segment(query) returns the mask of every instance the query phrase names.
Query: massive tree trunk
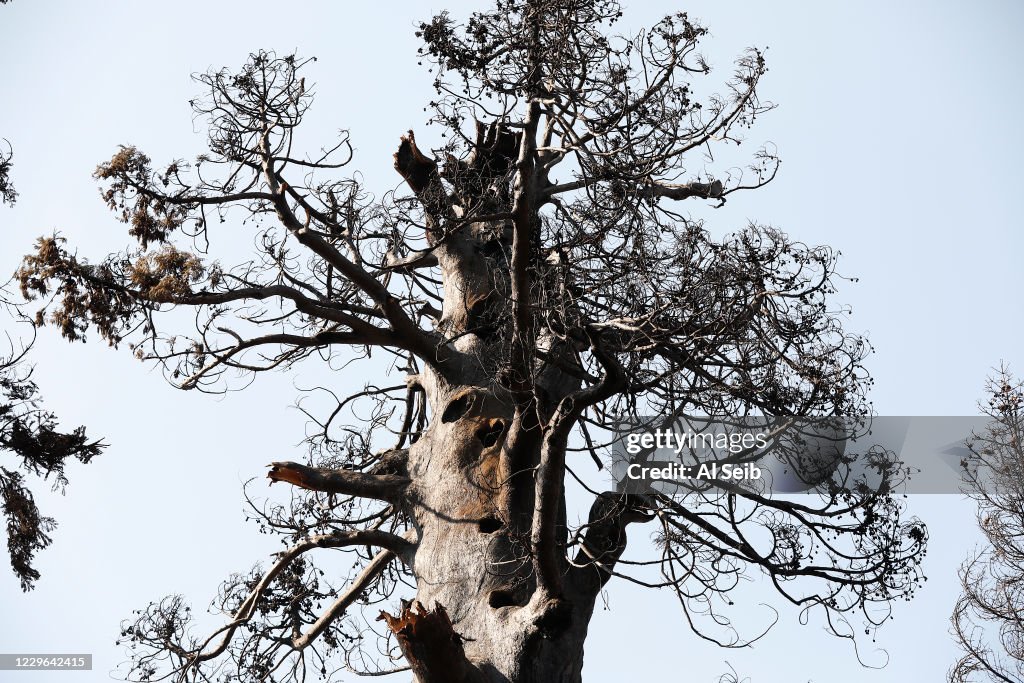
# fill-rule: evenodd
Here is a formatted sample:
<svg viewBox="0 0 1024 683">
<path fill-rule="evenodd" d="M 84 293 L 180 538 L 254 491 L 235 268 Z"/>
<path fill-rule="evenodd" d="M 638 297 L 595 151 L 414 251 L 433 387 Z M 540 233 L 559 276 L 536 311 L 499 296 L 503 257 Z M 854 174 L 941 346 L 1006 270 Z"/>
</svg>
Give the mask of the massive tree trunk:
<svg viewBox="0 0 1024 683">
<path fill-rule="evenodd" d="M 531 496 L 508 500 L 518 473 L 509 471 L 509 427 L 516 421 L 509 403 L 484 386 L 450 386 L 434 375 L 423 385 L 435 419 L 409 450 L 408 471 L 418 544 L 411 565 L 417 580 L 416 600 L 398 615 L 386 618 L 421 681 L 554 682 L 581 681 L 584 642 L 595 599 L 606 576 L 592 567 L 571 567 L 564 560 L 565 521 L 559 522 L 559 571 L 564 575 L 560 593 L 552 596 L 538 590 L 531 556 L 529 518 L 522 505 L 532 506 Z M 529 457 L 534 465 L 524 473 L 530 480 L 540 458 L 540 448 L 532 448 Z M 564 497 L 560 502 L 564 521 Z"/>
<path fill-rule="evenodd" d="M 516 254 L 525 251 L 534 288 L 532 302 L 537 302 L 538 280 L 559 278 L 557 264 L 548 264 L 533 244 L 523 243 L 518 225 L 533 235 L 537 222 L 535 187 L 508 184 L 524 145 L 523 136 L 493 125 L 478 127 L 476 148 L 466 161 L 448 160 L 443 173 L 458 197 L 448 197 L 435 163 L 418 150 L 411 134 L 403 140 L 394 162 L 420 199 L 428 214 L 428 238 L 442 275 L 445 301 L 436 326 L 459 353 L 409 379 L 423 391 L 432 419 L 409 451 L 406 471 L 417 545 L 411 564 L 417 583 L 416 601 L 396 616 L 385 616 L 420 681 L 579 682 L 587 627 L 603 577 L 594 569 L 571 568 L 565 560 L 565 502 L 560 477 L 550 505 L 557 517 L 551 559 L 561 579 L 556 587 L 538 585 L 535 532 L 538 490 L 536 480 L 546 448 L 551 449 L 550 417 L 581 385 L 562 369 L 575 367 L 572 345 L 535 337 L 529 320 L 535 313 L 517 309 Z M 536 362 L 535 349 L 546 352 L 548 363 Z"/>
<path fill-rule="evenodd" d="M 436 386 L 427 391 L 434 414 L 440 416 L 410 449 L 409 470 L 412 480 L 413 511 L 419 542 L 412 563 L 417 582 L 416 603 L 389 622 L 420 681 L 567 682 L 580 681 L 584 641 L 596 591 L 568 582 L 558 604 L 538 602 L 528 547 L 529 532 L 501 509 L 502 482 L 508 479 L 501 457 L 512 415 L 506 406 L 480 388 Z"/>
</svg>

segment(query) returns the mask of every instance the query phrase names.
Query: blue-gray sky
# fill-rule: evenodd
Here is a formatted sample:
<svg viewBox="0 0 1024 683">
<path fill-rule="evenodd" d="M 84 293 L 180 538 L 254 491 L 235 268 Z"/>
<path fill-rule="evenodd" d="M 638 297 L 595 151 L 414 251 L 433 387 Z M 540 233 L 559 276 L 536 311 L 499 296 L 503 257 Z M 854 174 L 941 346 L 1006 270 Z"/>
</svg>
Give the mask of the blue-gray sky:
<svg viewBox="0 0 1024 683">
<path fill-rule="evenodd" d="M 778 180 L 760 192 L 735 195 L 721 211 L 700 210 L 714 231 L 735 230 L 750 220 L 774 224 L 807 243 L 827 243 L 843 252 L 839 270 L 860 280 L 843 288 L 835 303 L 852 306 L 847 329 L 867 333 L 878 352 L 869 359 L 876 410 L 881 414 L 942 415 L 972 414 L 986 375 L 1002 358 L 1024 368 L 1019 262 L 1023 246 L 1019 208 L 1024 128 L 1020 128 L 1023 6 L 1016 2 L 776 3 L 657 1 L 627 3 L 626 27 L 639 28 L 665 13 L 685 9 L 712 28 L 704 50 L 722 80 L 731 72 L 731 60 L 747 45 L 767 46 L 769 68 L 761 94 L 780 105 L 748 133 L 752 152 L 762 141 L 773 141 L 784 161 Z M 416 65 L 414 23 L 443 8 L 464 16 L 469 2 L 293 3 L 155 3 L 18 0 L 0 9 L 0 63 L 3 69 L 0 133 L 16 147 L 14 180 L 22 196 L 15 209 L 0 208 L 0 272 L 12 272 L 34 237 L 59 228 L 84 256 L 98 258 L 126 244 L 125 232 L 101 203 L 90 172 L 121 143 L 137 144 L 158 162 L 202 152 L 201 123 L 193 123 L 187 101 L 199 92 L 188 75 L 214 66 L 238 66 L 253 49 L 270 48 L 319 57 L 309 74 L 318 94 L 304 137 L 312 147 L 343 127 L 351 130 L 364 180 L 378 195 L 399 184 L 390 164 L 398 135 L 413 127 L 429 142 L 423 107 L 431 97 L 430 77 Z M 297 384 L 363 385 L 364 377 L 274 375 L 222 400 L 172 390 L 155 371 L 97 341 L 71 347 L 46 330 L 37 346 L 38 377 L 50 405 L 69 423 L 85 423 L 112 445 L 92 466 L 73 468 L 68 496 L 39 496 L 60 523 L 54 547 L 38 556 L 43 578 L 35 592 L 23 596 L 11 574 L 0 570 L 0 651 L 93 652 L 94 674 L 4 674 L 4 680 L 104 680 L 124 657 L 113 645 L 120 618 L 166 593 L 181 592 L 203 607 L 221 578 L 264 558 L 277 547 L 243 522 L 240 485 L 274 459 L 299 458 L 305 419 L 291 406 Z M 936 681 L 955 659 L 947 621 L 956 593 L 956 567 L 977 539 L 971 506 L 956 495 L 912 497 L 908 505 L 932 527 L 926 586 L 860 654 L 866 663 L 890 663 L 879 671 L 860 667 L 851 647 L 764 593 L 757 598 L 780 606 L 780 624 L 752 650 L 725 651 L 692 637 L 671 595 L 613 583 L 591 629 L 584 670 L 588 681 L 649 680 L 714 681 L 728 662 L 755 683 Z M 751 602 L 740 606 L 739 620 L 756 624 L 767 612 Z M 227 224 L 225 232 L 248 244 L 243 226 Z"/>
</svg>

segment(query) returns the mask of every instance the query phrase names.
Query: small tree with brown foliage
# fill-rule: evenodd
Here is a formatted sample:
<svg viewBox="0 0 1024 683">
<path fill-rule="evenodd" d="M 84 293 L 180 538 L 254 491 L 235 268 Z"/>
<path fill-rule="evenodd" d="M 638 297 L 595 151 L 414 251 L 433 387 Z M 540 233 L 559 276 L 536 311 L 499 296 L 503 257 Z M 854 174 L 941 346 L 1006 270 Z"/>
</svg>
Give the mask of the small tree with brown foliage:
<svg viewBox="0 0 1024 683">
<path fill-rule="evenodd" d="M 56 520 L 41 514 L 28 484 L 34 478 L 48 481 L 54 490 L 63 490 L 68 481 L 64 470 L 69 461 L 76 460 L 86 464 L 103 450 L 103 444 L 88 439 L 83 426 L 66 433 L 58 429 L 56 416 L 42 407 L 38 389 L 26 360 L 30 345 L 16 350 L 12 343 L 10 354 L 0 357 L 0 456 L 0 502 L 6 522 L 7 543 L 12 569 L 26 592 L 32 588 L 41 575 L 33 565 L 35 554 L 51 544 L 50 534 L 56 526 Z"/>
<path fill-rule="evenodd" d="M 50 481 L 53 489 L 62 491 L 68 482 L 65 472 L 67 461 L 76 460 L 86 463 L 102 451 L 103 443 L 88 440 L 83 426 L 69 432 L 59 432 L 55 415 L 42 408 L 38 389 L 26 360 L 33 344 L 29 343 L 19 346 L 8 333 L 9 352 L 0 356 L 0 456 L 0 503 L 6 521 L 7 543 L 12 568 L 24 591 L 30 590 L 41 576 L 33 565 L 35 554 L 51 544 L 50 534 L 56 526 L 56 520 L 42 515 L 27 484 L 33 477 Z M 18 195 L 9 176 L 13 165 L 13 152 L 8 144 L 6 152 L 0 148 L 0 201 L 13 206 Z M 6 292 L 0 288 L 0 311 L 15 320 L 20 315 L 5 297 Z"/>
</svg>

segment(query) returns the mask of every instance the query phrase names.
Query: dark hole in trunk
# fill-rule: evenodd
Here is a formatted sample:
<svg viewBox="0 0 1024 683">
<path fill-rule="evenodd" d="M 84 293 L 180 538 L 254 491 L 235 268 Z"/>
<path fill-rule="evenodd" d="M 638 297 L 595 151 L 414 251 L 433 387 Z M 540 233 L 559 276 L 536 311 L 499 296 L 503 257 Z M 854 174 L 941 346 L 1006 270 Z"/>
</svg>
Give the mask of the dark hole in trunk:
<svg viewBox="0 0 1024 683">
<path fill-rule="evenodd" d="M 478 523 L 479 531 L 484 534 L 491 534 L 496 532 L 503 528 L 503 523 L 499 519 L 492 517 L 486 517 L 479 520 Z"/>
<path fill-rule="evenodd" d="M 490 607 L 495 608 L 508 607 L 518 605 L 512 591 L 503 589 L 498 589 L 490 592 L 488 596 L 488 603 Z"/>
<path fill-rule="evenodd" d="M 506 256 L 506 250 L 500 239 L 495 238 L 487 241 L 480 248 L 480 252 L 485 256 L 492 258 L 497 258 Z"/>
<path fill-rule="evenodd" d="M 496 420 L 487 425 L 480 427 L 475 434 L 482 444 L 484 448 L 488 448 L 494 446 L 498 441 L 505 428 L 504 421 Z"/>
<path fill-rule="evenodd" d="M 441 418 L 442 423 L 446 423 L 453 422 L 466 413 L 471 403 L 471 395 L 466 394 L 450 402 L 443 412 Z"/>
<path fill-rule="evenodd" d="M 467 322 L 469 329 L 484 341 L 489 341 L 494 337 L 498 329 L 496 324 L 497 318 L 496 304 L 497 299 L 493 290 L 489 295 L 473 304 L 467 313 Z"/>
</svg>

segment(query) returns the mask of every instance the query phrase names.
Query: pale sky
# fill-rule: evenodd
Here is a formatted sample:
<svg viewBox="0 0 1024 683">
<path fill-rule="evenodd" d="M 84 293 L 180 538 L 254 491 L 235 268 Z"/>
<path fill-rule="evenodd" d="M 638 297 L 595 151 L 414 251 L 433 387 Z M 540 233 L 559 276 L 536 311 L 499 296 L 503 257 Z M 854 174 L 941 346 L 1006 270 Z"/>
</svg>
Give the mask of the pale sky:
<svg viewBox="0 0 1024 683">
<path fill-rule="evenodd" d="M 987 373 L 1003 359 L 1024 372 L 1019 258 L 1024 248 L 1019 211 L 1024 130 L 1020 127 L 1024 6 L 1016 2 L 781 2 L 627 2 L 626 28 L 639 28 L 666 13 L 685 9 L 711 28 L 704 50 L 722 80 L 731 73 L 731 60 L 747 45 L 767 46 L 769 69 L 760 94 L 780 105 L 748 133 L 751 152 L 764 141 L 774 142 L 784 162 L 778 180 L 759 192 L 734 195 L 722 210 L 692 207 L 716 233 L 737 229 L 751 220 L 775 225 L 808 244 L 826 243 L 843 252 L 839 271 L 860 281 L 844 286 L 834 303 L 852 306 L 846 329 L 866 333 L 877 351 L 869 360 L 876 412 L 883 415 L 973 415 Z M 36 236 L 59 228 L 84 256 L 96 259 L 127 244 L 128 237 L 100 200 L 90 173 L 122 143 L 136 144 L 158 163 L 202 152 L 201 123 L 193 124 L 187 102 L 200 92 L 188 75 L 212 67 L 239 66 L 252 50 L 267 48 L 319 57 L 306 76 L 318 94 L 304 137 L 313 147 L 341 128 L 350 128 L 366 184 L 379 195 L 399 184 L 390 162 L 399 136 L 411 127 L 430 143 L 423 107 L 431 97 L 430 76 L 416 64 L 414 24 L 444 7 L 463 17 L 472 3 L 195 2 L 155 3 L 18 0 L 0 8 L 0 64 L 4 64 L 0 132 L 15 147 L 14 181 L 21 195 L 16 209 L 0 208 L 0 273 L 11 273 Z M 329 382 L 339 390 L 363 384 L 365 377 L 326 376 L 309 365 L 297 376 L 267 374 L 245 391 L 219 399 L 173 390 L 158 372 L 97 341 L 72 347 L 47 329 L 36 348 L 37 376 L 50 406 L 70 425 L 85 424 L 112 445 L 89 467 L 72 467 L 67 497 L 39 495 L 40 504 L 60 522 L 54 545 L 37 558 L 43 577 L 35 591 L 23 596 L 10 571 L 0 570 L 0 652 L 93 653 L 92 674 L 0 674 L 2 681 L 104 680 L 126 657 L 114 645 L 120 620 L 164 594 L 183 593 L 201 610 L 224 577 L 264 559 L 278 547 L 243 521 L 241 485 L 272 460 L 301 458 L 305 418 L 291 406 L 298 386 Z M 755 627 L 770 615 L 759 601 L 777 606 L 781 619 L 770 636 L 749 650 L 725 651 L 692 636 L 673 596 L 613 582 L 592 624 L 585 662 L 585 680 L 715 681 L 729 663 L 754 683 L 904 683 L 940 680 L 956 657 L 947 622 L 957 592 L 955 570 L 977 539 L 971 505 L 952 495 L 911 497 L 909 509 L 929 523 L 932 540 L 924 568 L 930 580 L 912 603 L 896 605 L 895 620 L 861 647 L 861 660 L 884 668 L 862 668 L 850 644 L 827 635 L 815 618 L 806 625 L 765 586 L 746 591 L 734 617 Z"/>
</svg>

